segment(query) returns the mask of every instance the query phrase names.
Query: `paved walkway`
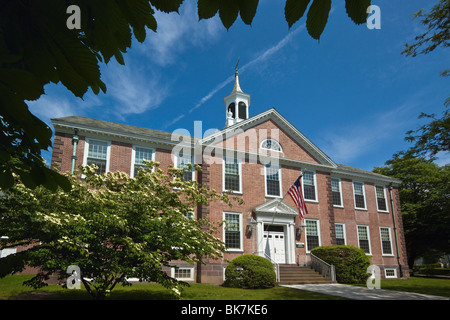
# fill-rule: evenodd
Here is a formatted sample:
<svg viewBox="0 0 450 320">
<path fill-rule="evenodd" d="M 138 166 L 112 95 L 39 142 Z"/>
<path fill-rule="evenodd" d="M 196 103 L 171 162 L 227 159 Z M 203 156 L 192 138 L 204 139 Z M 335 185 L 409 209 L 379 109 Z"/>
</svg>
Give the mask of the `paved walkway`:
<svg viewBox="0 0 450 320">
<path fill-rule="evenodd" d="M 445 297 L 436 296 L 413 293 L 379 289 L 369 289 L 366 287 L 355 286 L 339 284 L 306 284 L 302 285 L 284 285 L 282 286 L 321 293 L 331 295 L 339 296 L 351 299 L 360 300 L 450 300 L 449 298 Z"/>
</svg>

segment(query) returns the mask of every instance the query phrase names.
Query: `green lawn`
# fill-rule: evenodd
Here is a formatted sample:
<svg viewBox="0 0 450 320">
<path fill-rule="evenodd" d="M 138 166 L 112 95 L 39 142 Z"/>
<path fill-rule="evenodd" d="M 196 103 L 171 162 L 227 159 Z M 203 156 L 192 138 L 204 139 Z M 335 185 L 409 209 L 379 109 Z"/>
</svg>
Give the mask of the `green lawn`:
<svg viewBox="0 0 450 320">
<path fill-rule="evenodd" d="M 283 287 L 276 287 L 268 289 L 241 289 L 203 284 L 191 284 L 190 287 L 185 287 L 181 300 L 337 300 L 342 298 Z M 23 281 L 32 278 L 28 275 L 14 275 L 0 279 L 0 300 L 11 299 L 56 299 L 60 300 L 81 299 L 92 299 L 83 288 L 79 290 L 74 290 L 64 289 L 56 285 L 52 285 L 36 290 L 22 285 Z M 136 283 L 131 286 L 123 287 L 116 287 L 111 294 L 110 299 L 133 300 L 165 300 L 173 298 L 168 290 L 157 284 L 144 284 Z"/>
<path fill-rule="evenodd" d="M 338 297 L 289 288 L 283 287 L 276 287 L 268 289 L 241 289 L 202 284 L 191 284 L 191 287 L 186 287 L 183 293 L 182 300 L 330 300 L 343 299 Z M 33 289 L 22 285 L 23 281 L 31 278 L 31 275 L 14 275 L 0 279 L 0 300 L 33 299 L 51 299 L 64 300 L 81 299 L 92 300 L 83 288 L 80 290 L 74 290 L 64 289 L 56 285 L 51 285 L 38 290 Z M 381 289 L 387 289 L 450 297 L 450 279 L 434 279 L 413 277 L 409 279 L 403 279 L 383 280 L 381 283 Z M 131 286 L 125 287 L 116 287 L 108 299 L 135 300 L 165 300 L 173 298 L 168 290 L 157 284 L 142 284 L 136 283 Z"/>
</svg>

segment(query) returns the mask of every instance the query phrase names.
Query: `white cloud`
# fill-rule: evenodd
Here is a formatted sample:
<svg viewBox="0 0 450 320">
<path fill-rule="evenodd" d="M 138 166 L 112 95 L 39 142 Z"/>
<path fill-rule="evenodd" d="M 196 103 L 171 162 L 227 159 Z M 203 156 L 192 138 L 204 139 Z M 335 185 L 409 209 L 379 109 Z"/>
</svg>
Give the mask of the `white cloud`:
<svg viewBox="0 0 450 320">
<path fill-rule="evenodd" d="M 156 33 L 149 32 L 142 46 L 139 46 L 140 50 L 153 60 L 152 61 L 158 65 L 163 66 L 174 63 L 179 55 L 188 47 L 199 47 L 217 40 L 220 36 L 224 29 L 217 15 L 211 19 L 198 21 L 198 15 L 194 3 L 190 1 L 184 3 L 180 9 L 180 14 L 174 13 L 169 14 L 157 11 L 155 15 L 158 25 Z"/>
<path fill-rule="evenodd" d="M 350 126 L 347 122 L 341 126 L 333 126 L 334 131 L 330 131 L 322 137 L 323 143 L 322 142 L 324 152 L 329 155 L 332 159 L 338 163 L 349 163 L 364 155 L 368 155 L 374 150 L 378 150 L 382 149 L 384 145 L 389 145 L 393 137 L 397 137 L 404 134 L 407 130 L 417 119 L 412 111 L 416 109 L 420 106 L 420 102 L 410 102 L 408 101 L 396 108 L 365 119 L 360 118 L 357 123 L 351 122 Z M 401 151 L 396 149 L 394 152 Z"/>
<path fill-rule="evenodd" d="M 104 81 L 107 86 L 106 98 L 112 98 L 111 112 L 122 117 L 131 114 L 140 114 L 146 111 L 157 108 L 167 96 L 168 92 L 167 86 L 160 80 L 160 76 L 154 72 L 149 71 L 136 65 L 136 61 L 132 60 L 126 62 L 125 66 L 120 65 L 112 60 L 105 69 L 103 75 Z"/>
</svg>

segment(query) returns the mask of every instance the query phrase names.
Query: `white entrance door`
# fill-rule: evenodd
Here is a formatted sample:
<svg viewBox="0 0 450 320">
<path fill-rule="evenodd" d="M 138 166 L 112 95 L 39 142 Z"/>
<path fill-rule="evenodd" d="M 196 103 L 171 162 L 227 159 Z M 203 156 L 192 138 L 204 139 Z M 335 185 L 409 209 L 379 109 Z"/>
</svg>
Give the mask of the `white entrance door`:
<svg viewBox="0 0 450 320">
<path fill-rule="evenodd" d="M 284 232 L 264 231 L 264 248 L 265 254 L 277 263 L 286 263 L 285 250 L 285 239 Z"/>
</svg>

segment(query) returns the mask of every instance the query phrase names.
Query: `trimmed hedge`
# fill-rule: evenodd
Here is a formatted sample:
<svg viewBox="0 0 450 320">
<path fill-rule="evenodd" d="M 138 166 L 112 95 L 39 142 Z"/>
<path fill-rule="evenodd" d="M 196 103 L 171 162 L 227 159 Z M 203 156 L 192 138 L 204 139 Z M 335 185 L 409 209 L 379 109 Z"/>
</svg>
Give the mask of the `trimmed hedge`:
<svg viewBox="0 0 450 320">
<path fill-rule="evenodd" d="M 246 254 L 234 258 L 227 266 L 225 272 L 226 280 L 223 285 L 228 287 L 247 288 L 251 289 L 260 288 L 267 288 L 275 286 L 276 282 L 276 275 L 272 263 L 266 258 L 254 255 Z"/>
<path fill-rule="evenodd" d="M 370 264 L 369 258 L 362 249 L 360 249 L 352 246 L 341 245 L 337 246 L 328 246 L 318 247 L 312 250 L 311 252 L 318 257 L 326 262 L 335 266 L 336 274 L 336 279 L 338 283 L 356 284 L 361 283 L 365 283 L 370 275 L 366 271 Z"/>
</svg>

